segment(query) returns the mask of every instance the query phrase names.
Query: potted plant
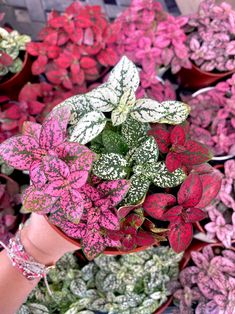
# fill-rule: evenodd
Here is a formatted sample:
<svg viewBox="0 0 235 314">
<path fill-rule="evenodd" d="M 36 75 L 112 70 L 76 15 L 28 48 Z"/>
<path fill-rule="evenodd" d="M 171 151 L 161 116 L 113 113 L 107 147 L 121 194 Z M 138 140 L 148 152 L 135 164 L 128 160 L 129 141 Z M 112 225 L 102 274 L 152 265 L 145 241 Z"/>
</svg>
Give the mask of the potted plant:
<svg viewBox="0 0 235 314">
<path fill-rule="evenodd" d="M 61 14 L 54 12 L 50 14 L 46 25 L 41 31 L 39 35 L 39 42 L 32 42 L 27 45 L 27 52 L 36 58 L 32 66 L 32 71 L 34 75 L 44 74 L 49 82 L 56 87 L 59 87 L 68 91 L 73 91 L 73 94 L 77 94 L 79 89 L 84 92 L 84 88 L 87 88 L 87 83 L 96 81 L 103 73 L 106 70 L 117 62 L 117 56 L 114 50 L 109 46 L 115 39 L 117 34 L 109 22 L 99 6 L 84 6 L 77 1 L 66 8 L 65 12 Z"/>
<path fill-rule="evenodd" d="M 134 312 L 139 313 L 152 313 L 159 314 L 164 311 L 162 303 L 166 309 L 166 299 L 170 300 L 167 286 L 171 280 L 176 280 L 178 276 L 178 264 L 181 259 L 183 254 L 177 254 L 167 247 L 159 247 L 149 249 L 145 251 L 117 257 L 104 255 L 95 258 L 93 262 L 88 263 L 81 268 L 75 257 L 71 254 L 66 255 L 59 261 L 56 269 L 51 271 L 48 275 L 49 285 L 54 297 L 50 296 L 43 283 L 40 284 L 29 297 L 25 305 L 23 305 L 19 313 L 23 310 L 41 308 L 46 313 L 53 313 L 56 311 L 60 311 L 64 313 L 83 313 L 88 310 L 91 314 L 97 311 L 104 313 L 120 313 L 124 311 L 128 313 Z"/>
<path fill-rule="evenodd" d="M 189 49 L 189 58 L 192 63 L 192 69 L 183 69 L 179 72 L 178 77 L 180 84 L 185 87 L 196 89 L 208 86 L 221 79 L 230 75 L 234 72 L 235 66 L 234 62 L 235 48 L 234 34 L 235 32 L 234 22 L 235 12 L 230 4 L 225 2 L 218 4 L 213 0 L 205 0 L 200 2 L 200 3 L 197 13 L 191 15 L 185 28 L 187 39 L 186 43 Z"/>
<path fill-rule="evenodd" d="M 184 260 L 185 268 L 180 272 L 178 284 L 177 282 L 172 283 L 172 292 L 174 292 L 175 301 L 179 306 L 180 313 L 190 314 L 196 311 L 196 313 L 233 313 L 234 311 L 235 280 L 234 276 L 235 266 L 235 252 L 234 248 L 228 249 L 224 249 L 220 242 L 208 245 L 197 243 L 197 245 L 187 252 L 187 259 Z"/>
<path fill-rule="evenodd" d="M 91 259 L 108 247 L 118 247 L 127 252 L 142 249 L 166 239 L 167 230 L 162 226 L 155 224 L 144 215 L 144 210 L 141 205 L 145 197 L 152 189 L 165 195 L 165 188 L 179 187 L 185 179 L 182 194 L 188 189 L 188 185 L 193 186 L 192 194 L 184 196 L 191 199 L 194 192 L 195 198 L 202 208 L 215 196 L 216 192 L 212 173 L 205 162 L 211 158 L 211 152 L 202 144 L 186 139 L 183 126 L 179 125 L 187 118 L 189 111 L 188 105 L 177 101 L 166 101 L 160 102 L 146 98 L 136 100 L 135 93 L 139 84 L 139 75 L 136 67 L 128 58 L 124 57 L 111 72 L 107 82 L 86 94 L 70 97 L 55 108 L 44 121 L 42 126 L 31 122 L 26 122 L 23 127 L 23 134 L 7 140 L 0 145 L 0 155 L 12 166 L 21 170 L 29 170 L 31 183 L 23 196 L 23 205 L 25 210 L 44 214 L 57 231 L 74 239 L 74 243 L 81 246 L 86 256 Z M 166 146 L 168 154 L 160 153 L 155 137 L 148 133 L 151 123 L 178 124 L 174 127 L 169 127 L 169 142 Z M 175 204 L 175 197 L 170 196 L 170 201 L 163 208 Z M 204 217 L 204 211 L 194 209 L 200 217 Z M 187 236 L 192 237 L 188 232 L 185 243 L 190 244 Z M 193 168 L 199 164 L 201 168 Z M 69 122 L 67 138 L 67 126 Z M 180 247 L 179 251 L 186 247 Z"/>
<path fill-rule="evenodd" d="M 233 107 L 234 97 L 234 88 L 235 74 L 229 80 L 218 83 L 215 87 L 200 90 L 188 97 L 182 96 L 183 100 L 188 102 L 191 107 L 190 118 L 189 116 L 190 127 L 189 131 L 192 138 L 206 144 L 213 152 L 215 156 L 213 160 L 222 160 L 230 158 L 235 155 L 235 129 L 234 116 L 235 112 Z"/>
<path fill-rule="evenodd" d="M 19 91 L 22 86 L 31 78 L 31 69 L 30 71 L 31 64 L 29 56 L 25 51 L 26 45 L 32 39 L 26 35 L 21 35 L 15 30 L 7 30 L 3 28 L 0 28 L 0 91 L 6 95 L 10 97 L 14 97 L 16 99 Z"/>
</svg>

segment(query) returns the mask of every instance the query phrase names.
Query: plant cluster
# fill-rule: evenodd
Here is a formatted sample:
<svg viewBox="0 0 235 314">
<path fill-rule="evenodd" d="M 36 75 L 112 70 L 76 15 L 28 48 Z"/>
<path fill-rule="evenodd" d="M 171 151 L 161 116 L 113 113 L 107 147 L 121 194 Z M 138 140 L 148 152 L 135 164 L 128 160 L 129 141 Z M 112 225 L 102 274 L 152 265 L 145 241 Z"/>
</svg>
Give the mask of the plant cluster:
<svg viewBox="0 0 235 314">
<path fill-rule="evenodd" d="M 188 98 L 183 96 L 182 99 L 190 104 L 191 110 L 189 119 L 190 125 L 190 135 L 193 139 L 198 140 L 211 148 L 211 149 L 215 155 L 235 155 L 235 123 L 234 94 L 235 74 L 231 78 L 223 82 L 218 83 L 214 88 L 204 91 L 193 97 Z"/>
<path fill-rule="evenodd" d="M 235 271 L 235 252 L 232 250 L 222 250 L 217 256 L 216 252 L 216 248 L 213 250 L 209 245 L 203 248 L 202 252 L 192 252 L 191 257 L 194 264 L 193 266 L 189 266 L 182 270 L 179 276 L 180 283 L 173 283 L 172 284 L 175 299 L 179 302 L 180 313 L 188 314 L 197 313 L 195 314 L 214 313 L 234 313 L 235 291 L 235 279 L 234 275 Z"/>
<path fill-rule="evenodd" d="M 26 304 L 24 304 L 18 314 L 25 313 L 41 308 L 46 313 L 54 313 L 57 309 L 66 314 L 77 313 L 87 313 L 92 314 L 99 311 L 111 314 L 118 313 L 134 313 L 147 314 L 152 313 L 164 303 L 169 295 L 168 286 L 169 282 L 176 279 L 178 275 L 178 264 L 182 257 L 182 254 L 177 254 L 167 247 L 149 249 L 143 252 L 129 254 L 125 256 L 112 257 L 102 255 L 80 269 L 75 257 L 69 254 L 60 260 L 56 269 L 51 271 L 48 276 L 49 284 L 53 294 L 53 299 L 48 293 L 43 283 L 32 292 Z"/>
<path fill-rule="evenodd" d="M 0 79 L 1 79 L 6 75 L 9 73 L 17 73 L 21 71 L 23 62 L 22 61 L 23 57 L 20 54 L 20 52 L 25 50 L 26 48 L 26 44 L 31 41 L 30 37 L 26 35 L 21 35 L 17 32 L 19 31 L 12 30 L 14 31 L 9 31 L 5 29 L 0 27 Z"/>
<path fill-rule="evenodd" d="M 24 122 L 23 134 L 7 139 L 0 147 L 0 154 L 9 165 L 21 170 L 29 170 L 31 184 L 22 197 L 24 210 L 49 215 L 49 220 L 71 237 L 79 239 L 86 256 L 91 259 L 108 247 L 118 247 L 127 250 L 136 246 L 157 244 L 166 237 L 166 230 L 157 227 L 157 222 L 154 223 L 146 219 L 141 204 L 150 189 L 156 187 L 163 193 L 165 188 L 177 187 L 189 176 L 182 189 L 187 190 L 187 182 L 190 181 L 191 193 L 197 193 L 196 202 L 190 205 L 186 199 L 178 204 L 185 210 L 199 203 L 207 205 L 217 192 L 217 186 L 212 177 L 212 170 L 203 164 L 211 158 L 210 151 L 203 145 L 186 138 L 184 127 L 179 125 L 187 118 L 189 111 L 188 105 L 175 101 L 166 101 L 160 102 L 148 98 L 136 99 L 135 93 L 139 84 L 138 70 L 128 58 L 123 57 L 110 74 L 107 82 L 86 94 L 71 97 L 63 102 L 53 110 L 41 125 L 34 122 Z M 166 151 L 163 151 L 155 132 L 151 135 L 150 123 L 179 124 L 165 131 L 169 140 L 166 144 Z M 172 246 L 178 251 L 185 249 L 191 238 L 191 225 L 186 224 L 188 232 L 185 236 L 185 246 Z M 193 167 L 201 163 L 198 175 L 189 174 Z M 200 217 L 204 218 L 204 213 L 199 209 L 195 209 Z M 203 192 L 204 188 L 211 189 L 206 198 Z M 216 175 L 217 185 L 221 180 Z"/>
<path fill-rule="evenodd" d="M 234 58 L 235 54 L 235 42 L 234 38 L 235 32 L 235 11 L 233 10 L 231 5 L 225 2 L 218 4 L 213 0 L 205 0 L 200 2 L 198 12 L 189 17 L 188 25 L 185 29 L 187 36 L 187 45 L 189 48 L 189 57 L 192 62 L 202 70 L 208 72 L 216 71 L 219 72 L 234 70 L 235 66 Z"/>
<path fill-rule="evenodd" d="M 222 180 L 221 188 L 216 198 L 210 206 L 206 207 L 209 217 L 211 221 L 205 225 L 205 228 L 209 239 L 217 239 L 222 242 L 225 247 L 230 248 L 232 240 L 235 240 L 235 185 L 235 160 L 230 160 L 225 162 L 224 167 L 224 176 Z"/>
<path fill-rule="evenodd" d="M 117 35 L 101 10 L 100 6 L 83 6 L 80 2 L 75 2 L 66 8 L 65 12 L 61 14 L 53 11 L 49 16 L 47 24 L 41 31 L 39 35 L 40 42 L 32 42 L 27 45 L 27 52 L 36 58 L 32 66 L 32 71 L 34 75 L 45 74 L 50 83 L 65 90 L 73 90 L 74 94 L 78 93 L 80 88 L 86 88 L 87 81 L 95 81 L 107 67 L 112 66 L 117 63 L 117 56 L 114 50 L 110 46 Z"/>
</svg>

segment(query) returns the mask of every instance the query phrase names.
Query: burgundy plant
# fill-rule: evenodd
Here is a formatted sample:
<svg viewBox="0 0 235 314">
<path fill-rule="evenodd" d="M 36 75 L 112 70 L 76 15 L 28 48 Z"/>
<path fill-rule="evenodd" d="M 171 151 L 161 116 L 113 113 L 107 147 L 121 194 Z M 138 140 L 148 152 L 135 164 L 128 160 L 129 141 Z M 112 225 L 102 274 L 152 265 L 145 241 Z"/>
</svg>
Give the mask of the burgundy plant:
<svg viewBox="0 0 235 314">
<path fill-rule="evenodd" d="M 67 7 L 64 13 L 60 14 L 56 12 L 52 12 L 49 16 L 47 24 L 41 31 L 39 35 L 40 42 L 32 42 L 27 45 L 27 52 L 36 57 L 32 67 L 32 72 L 36 75 L 44 73 L 51 84 L 66 90 L 74 90 L 77 86 L 84 89 L 87 85 L 87 81 L 95 81 L 100 75 L 106 67 L 113 66 L 117 61 L 116 51 L 109 46 L 115 39 L 115 31 L 102 12 L 100 6 L 83 6 L 80 2 L 76 2 Z"/>
</svg>

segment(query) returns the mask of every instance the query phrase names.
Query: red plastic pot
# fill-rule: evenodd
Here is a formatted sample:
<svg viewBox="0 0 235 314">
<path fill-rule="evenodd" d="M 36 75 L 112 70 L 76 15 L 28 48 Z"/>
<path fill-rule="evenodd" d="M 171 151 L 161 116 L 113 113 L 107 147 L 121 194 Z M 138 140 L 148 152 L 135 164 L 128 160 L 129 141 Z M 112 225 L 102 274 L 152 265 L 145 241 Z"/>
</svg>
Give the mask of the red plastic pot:
<svg viewBox="0 0 235 314">
<path fill-rule="evenodd" d="M 32 61 L 28 53 L 26 52 L 25 51 L 24 59 L 22 67 L 22 70 L 14 75 L 9 79 L 6 81 L 2 83 L 0 83 L 0 93 L 3 93 L 11 99 L 16 100 L 18 99 L 18 95 L 21 89 L 27 82 L 31 81 L 31 80 L 33 76 L 31 70 Z"/>
<path fill-rule="evenodd" d="M 207 72 L 203 71 L 199 68 L 194 65 L 193 64 L 191 69 L 182 68 L 177 75 L 177 77 L 179 85 L 186 88 L 195 89 L 206 87 L 207 87 L 220 80 L 221 79 L 233 74 L 235 71 L 235 69 L 231 71 L 218 73 Z"/>
</svg>

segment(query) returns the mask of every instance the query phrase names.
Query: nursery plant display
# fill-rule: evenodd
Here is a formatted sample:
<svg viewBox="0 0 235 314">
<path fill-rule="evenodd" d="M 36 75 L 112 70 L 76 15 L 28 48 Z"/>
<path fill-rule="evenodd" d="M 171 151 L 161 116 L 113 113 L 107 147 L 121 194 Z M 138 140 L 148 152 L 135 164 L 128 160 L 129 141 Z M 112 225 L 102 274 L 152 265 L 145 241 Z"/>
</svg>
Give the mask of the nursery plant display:
<svg viewBox="0 0 235 314">
<path fill-rule="evenodd" d="M 159 154 L 158 141 L 147 132 L 150 128 L 149 123 L 180 124 L 187 118 L 189 111 L 188 105 L 175 101 L 158 102 L 147 98 L 135 100 L 135 92 L 139 84 L 138 70 L 128 58 L 124 57 L 112 71 L 107 82 L 86 94 L 71 97 L 63 102 L 51 112 L 42 125 L 32 122 L 24 122 L 23 135 L 12 137 L 0 145 L 0 154 L 8 164 L 20 170 L 29 170 L 31 185 L 24 193 L 23 198 L 24 210 L 48 215 L 50 222 L 58 226 L 64 233 L 73 238 L 79 239 L 84 252 L 89 259 L 93 258 L 107 247 L 123 247 L 128 250 L 137 246 L 159 244 L 167 235 L 165 228 L 158 228 L 158 224 L 145 219 L 141 204 L 150 188 L 156 186 L 164 194 L 164 189 L 178 186 L 185 180 L 180 189 L 178 199 L 182 213 L 182 219 L 184 219 L 184 211 L 188 208 L 190 213 L 187 221 L 182 222 L 183 227 L 175 231 L 175 239 L 178 238 L 178 244 L 172 247 L 178 252 L 186 248 L 191 240 L 191 222 L 204 218 L 204 212 L 200 209 L 209 203 L 217 192 L 212 178 L 213 171 L 205 166 L 190 174 L 193 166 L 204 163 L 212 157 L 210 151 L 202 144 L 186 139 L 183 126 L 170 127 L 170 142 L 165 145 L 170 152 L 166 155 Z M 182 228 L 186 228 L 185 243 L 181 245 Z M 172 195 L 170 202 L 163 206 L 167 209 L 176 202 Z M 192 194 L 196 193 L 195 200 L 191 202 Z M 189 185 L 193 189 L 186 193 Z M 199 203 L 201 207 L 191 209 Z M 183 166 L 188 162 L 188 170 Z M 69 122 L 68 137 L 66 135 Z M 181 153 L 183 146 L 185 153 Z"/>
<path fill-rule="evenodd" d="M 105 69 L 117 63 L 117 56 L 114 50 L 108 46 L 115 40 L 116 35 L 112 27 L 101 10 L 101 6 L 84 6 L 79 2 L 75 2 L 66 8 L 64 13 L 60 14 L 54 11 L 49 15 L 47 24 L 41 31 L 39 35 L 40 42 L 32 42 L 27 45 L 27 52 L 36 58 L 32 66 L 32 71 L 34 75 L 45 74 L 48 81 L 57 87 L 61 87 L 64 91 L 73 90 L 74 95 L 78 93 L 80 88 L 86 88 L 87 81 L 95 81 Z"/>
<path fill-rule="evenodd" d="M 180 313 L 190 314 L 195 312 L 196 313 L 213 313 L 217 314 L 222 313 L 234 313 L 235 281 L 234 275 L 235 269 L 235 251 L 233 250 L 223 249 L 220 244 L 215 244 L 212 246 L 209 245 L 203 248 L 201 252 L 197 251 L 191 252 L 191 255 L 193 266 L 188 266 L 180 272 L 179 279 L 180 283 L 172 283 L 172 287 L 174 291 L 174 297 L 179 305 Z"/>
<path fill-rule="evenodd" d="M 29 313 L 38 308 L 44 311 L 44 313 L 53 313 L 57 311 L 68 314 L 75 313 L 95 313 L 95 311 L 99 311 L 111 314 L 114 313 L 134 313 L 147 314 L 154 313 L 167 299 L 169 295 L 168 285 L 171 280 L 175 280 L 178 275 L 178 264 L 182 257 L 182 254 L 177 254 L 167 247 L 150 248 L 143 252 L 133 253 L 123 256 L 113 257 L 105 255 L 100 256 L 80 269 L 75 257 L 69 253 L 60 260 L 56 269 L 51 271 L 48 276 L 49 284 L 53 294 L 53 298 L 49 295 L 43 283 L 33 291 L 25 305 L 21 309 L 18 314 Z"/>
<path fill-rule="evenodd" d="M 27 43 L 31 41 L 30 37 L 26 35 L 20 35 L 17 30 L 9 31 L 3 28 L 0 28 L 0 82 L 9 78 L 12 77 L 6 74 L 14 74 L 20 72 L 23 64 L 22 57 L 20 54 L 21 51 L 25 51 Z"/>
<path fill-rule="evenodd" d="M 190 105 L 191 109 L 189 120 L 190 122 L 190 134 L 193 139 L 198 140 L 210 147 L 214 154 L 217 156 L 235 155 L 235 121 L 234 98 L 234 90 L 235 74 L 229 79 L 219 83 L 214 87 L 196 92 L 192 97 L 182 97 L 182 99 Z"/>
</svg>

